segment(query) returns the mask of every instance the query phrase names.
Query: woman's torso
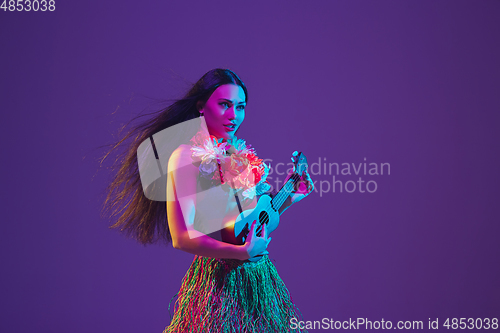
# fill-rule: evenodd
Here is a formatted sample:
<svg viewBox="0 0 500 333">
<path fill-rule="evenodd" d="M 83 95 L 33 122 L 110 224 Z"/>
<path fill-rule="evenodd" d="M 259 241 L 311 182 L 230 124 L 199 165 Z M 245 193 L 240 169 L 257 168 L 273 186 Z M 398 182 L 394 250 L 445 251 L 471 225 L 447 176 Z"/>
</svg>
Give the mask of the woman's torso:
<svg viewBox="0 0 500 333">
<path fill-rule="evenodd" d="M 221 183 L 220 179 L 209 181 L 198 175 L 197 180 L 194 228 L 199 231 L 215 239 L 223 241 L 227 239 L 222 236 L 221 230 L 230 227 L 240 212 L 235 196 L 235 191 L 226 183 Z M 257 203 L 257 197 L 249 199 L 242 196 L 242 190 L 241 189 L 236 192 L 238 196 L 242 210 L 251 209 L 255 207 Z M 192 163 L 199 168 L 200 161 Z M 215 172 L 220 172 L 217 168 Z"/>
</svg>

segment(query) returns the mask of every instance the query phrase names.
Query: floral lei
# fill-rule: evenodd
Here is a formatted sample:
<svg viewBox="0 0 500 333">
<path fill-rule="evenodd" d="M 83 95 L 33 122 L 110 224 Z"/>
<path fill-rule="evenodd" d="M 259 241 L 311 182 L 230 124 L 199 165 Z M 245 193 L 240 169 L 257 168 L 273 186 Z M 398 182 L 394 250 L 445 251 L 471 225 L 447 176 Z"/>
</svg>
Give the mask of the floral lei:
<svg viewBox="0 0 500 333">
<path fill-rule="evenodd" d="M 243 190 L 242 195 L 246 198 L 253 199 L 254 196 L 262 194 L 268 191 L 271 187 L 268 181 L 266 180 L 269 173 L 269 167 L 262 160 L 258 158 L 254 149 L 249 145 L 247 146 L 245 140 L 236 138 L 229 142 L 223 142 L 223 138 L 219 139 L 212 135 L 208 137 L 200 132 L 191 139 L 192 145 L 191 150 L 193 160 L 201 160 L 199 170 L 202 177 L 213 180 L 220 180 L 221 184 L 228 183 L 234 190 Z M 233 151 L 231 155 L 226 155 L 229 150 Z"/>
</svg>

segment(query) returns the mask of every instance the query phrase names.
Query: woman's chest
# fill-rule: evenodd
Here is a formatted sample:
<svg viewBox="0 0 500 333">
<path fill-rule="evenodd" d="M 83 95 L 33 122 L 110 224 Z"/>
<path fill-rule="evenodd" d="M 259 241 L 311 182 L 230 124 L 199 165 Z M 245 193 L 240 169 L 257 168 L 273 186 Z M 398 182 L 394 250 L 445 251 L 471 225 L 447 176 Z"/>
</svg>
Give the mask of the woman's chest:
<svg viewBox="0 0 500 333">
<path fill-rule="evenodd" d="M 224 184 L 223 185 L 215 186 L 197 193 L 196 197 L 195 216 L 195 228 L 198 230 L 207 234 L 224 228 L 239 215 L 238 205 L 234 195 L 234 191 Z"/>
<path fill-rule="evenodd" d="M 214 225 L 217 227 L 224 225 L 233 220 L 240 214 L 240 210 L 238 206 L 238 200 L 242 209 L 243 210 L 253 208 L 256 203 L 256 198 L 252 199 L 246 199 L 241 195 L 241 191 L 236 192 L 226 184 L 222 184 L 205 190 L 200 190 L 196 196 L 196 215 L 198 222 L 207 225 Z M 239 197 L 237 201 L 235 194 Z"/>
</svg>

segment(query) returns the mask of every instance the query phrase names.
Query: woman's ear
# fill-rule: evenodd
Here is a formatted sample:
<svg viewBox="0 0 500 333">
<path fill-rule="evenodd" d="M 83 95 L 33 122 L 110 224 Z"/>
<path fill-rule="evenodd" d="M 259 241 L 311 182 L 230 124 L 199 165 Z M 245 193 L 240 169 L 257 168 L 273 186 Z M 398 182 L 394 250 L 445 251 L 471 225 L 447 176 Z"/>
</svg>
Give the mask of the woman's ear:
<svg viewBox="0 0 500 333">
<path fill-rule="evenodd" d="M 198 101 L 196 105 L 198 111 L 201 111 L 203 108 L 205 103 L 202 101 Z"/>
</svg>

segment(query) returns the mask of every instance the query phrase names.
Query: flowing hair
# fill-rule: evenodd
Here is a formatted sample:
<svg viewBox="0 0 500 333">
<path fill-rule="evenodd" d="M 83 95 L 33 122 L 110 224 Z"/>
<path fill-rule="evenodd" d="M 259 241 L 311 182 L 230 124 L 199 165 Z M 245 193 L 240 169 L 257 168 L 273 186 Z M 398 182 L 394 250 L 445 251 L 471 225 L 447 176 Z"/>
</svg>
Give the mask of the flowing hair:
<svg viewBox="0 0 500 333">
<path fill-rule="evenodd" d="M 133 238 L 144 245 L 156 243 L 159 239 L 168 244 L 172 241 L 167 219 L 167 213 L 166 202 L 150 200 L 145 196 L 140 177 L 137 155 L 137 150 L 142 142 L 151 138 L 154 134 L 174 125 L 199 117 L 198 101 L 205 104 L 217 87 L 226 84 L 234 84 L 242 87 L 245 94 L 245 103 L 248 99 L 247 88 L 241 80 L 232 70 L 216 68 L 203 75 L 189 90 L 185 96 L 164 109 L 151 113 L 155 115 L 150 119 L 132 127 L 117 143 L 111 144 L 111 148 L 100 160 L 100 165 L 114 151 L 121 146 L 126 148 L 119 154 L 111 167 L 114 173 L 112 182 L 106 188 L 106 197 L 102 206 L 102 216 L 111 220 L 118 216 L 118 220 L 108 228 L 114 229 L 118 228 L 128 236 Z M 170 146 L 177 146 L 194 135 L 194 133 L 185 133 L 185 137 L 171 138 Z M 134 118 L 120 129 L 120 134 L 127 125 L 142 115 Z"/>
</svg>

